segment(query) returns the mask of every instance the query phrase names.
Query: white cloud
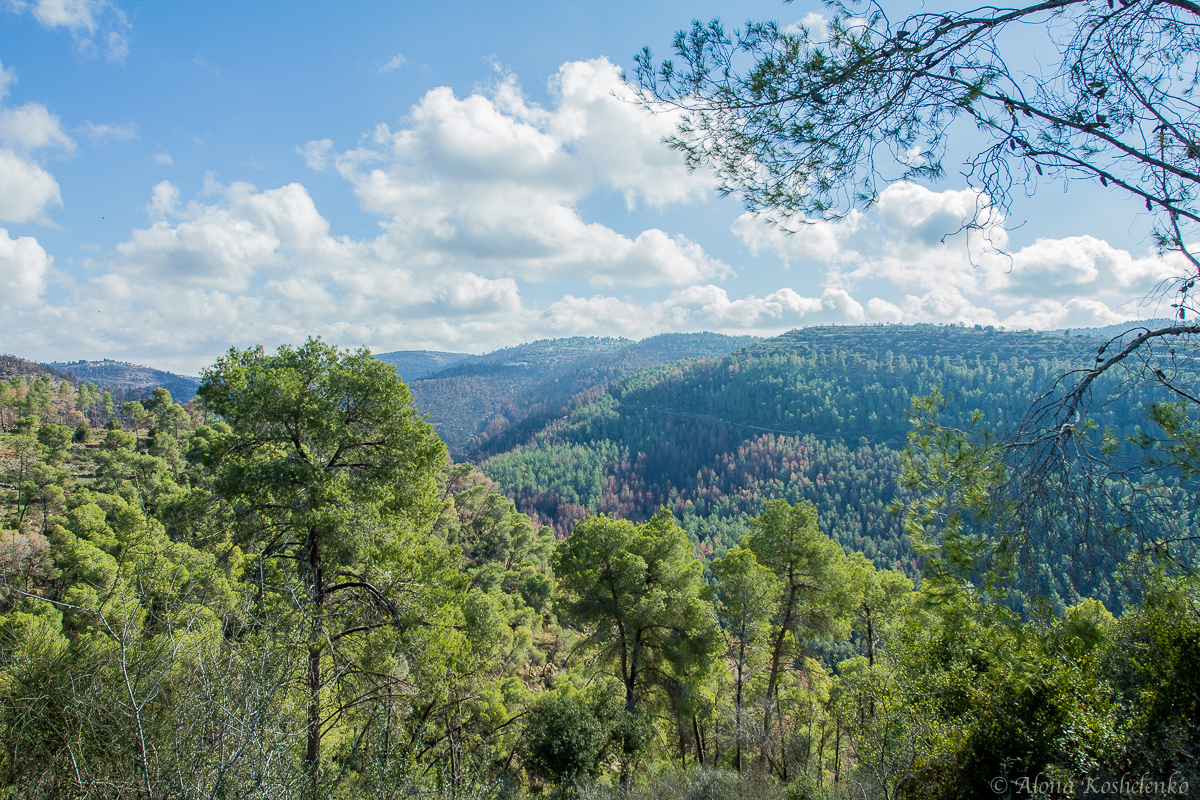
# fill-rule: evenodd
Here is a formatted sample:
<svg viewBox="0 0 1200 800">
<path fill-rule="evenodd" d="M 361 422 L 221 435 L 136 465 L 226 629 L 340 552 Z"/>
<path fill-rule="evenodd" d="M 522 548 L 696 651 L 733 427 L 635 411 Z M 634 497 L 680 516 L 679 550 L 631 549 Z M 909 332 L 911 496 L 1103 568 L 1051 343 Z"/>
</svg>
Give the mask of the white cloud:
<svg viewBox="0 0 1200 800">
<path fill-rule="evenodd" d="M 48 222 L 46 211 L 49 206 L 62 204 L 60 188 L 54 177 L 33 159 L 32 152 L 53 148 L 66 153 L 74 152 L 75 143 L 63 130 L 59 118 L 42 105 L 30 102 L 16 108 L 0 107 L 0 221 L 20 223 L 32 221 Z M 0 101 L 4 98 L 16 78 L 13 69 L 0 67 Z"/>
<path fill-rule="evenodd" d="M 791 328 L 815 324 L 854 324 L 868 321 L 869 317 L 861 304 L 842 289 L 825 289 L 821 297 L 806 297 L 785 286 L 763 297 L 730 298 L 725 289 L 710 284 L 692 286 L 672 292 L 665 300 L 641 304 L 603 295 L 582 298 L 569 295 L 549 306 L 539 317 L 534 328 L 540 335 L 620 335 L 637 338 L 670 331 L 715 331 L 738 334 L 776 335 Z"/>
<path fill-rule="evenodd" d="M 325 139 L 309 141 L 302 147 L 297 147 L 296 152 L 304 157 L 308 167 L 316 171 L 324 170 L 328 166 L 333 143 L 331 139 Z"/>
<path fill-rule="evenodd" d="M 731 229 L 754 253 L 773 252 L 788 264 L 825 265 L 825 286 L 842 288 L 854 295 L 871 293 L 864 310 L 870 320 L 893 322 L 944 322 L 1045 327 L 1085 324 L 1079 320 L 1106 320 L 1105 325 L 1129 314 L 1113 310 L 1147 294 L 1160 282 L 1188 271 L 1178 257 L 1149 254 L 1138 257 L 1089 235 L 1039 240 L 1008 253 L 1009 236 L 1002 217 L 987 205 L 987 198 L 969 189 L 936 191 L 912 183 L 897 183 L 882 191 L 877 206 L 867 213 L 853 212 L 843 221 L 796 225 L 793 234 L 755 215 L 744 214 L 735 221 Z"/>
<path fill-rule="evenodd" d="M 180 195 L 179 189 L 165 179 L 155 186 L 152 191 L 151 203 L 146 207 L 152 218 L 164 218 L 178 215 L 178 203 Z"/>
<path fill-rule="evenodd" d="M 497 341 L 510 343 L 532 313 L 523 307 L 516 280 L 461 271 L 415 275 L 385 236 L 366 241 L 334 236 L 305 188 L 298 183 L 261 191 L 244 182 L 224 186 L 209 178 L 203 201 L 181 202 L 179 189 L 167 180 L 155 185 L 147 209 L 154 221 L 149 227 L 137 230 L 108 259 L 94 264 L 95 275 L 72 290 L 71 300 L 60 306 L 42 306 L 25 318 L 16 342 L 39 336 L 38 350 L 53 346 L 67 352 L 170 353 L 175 367 L 193 371 L 233 343 L 299 341 L 309 335 L 322 335 L 341 344 L 406 345 L 416 341 L 443 348 L 452 343 L 478 350 L 493 349 Z"/>
<path fill-rule="evenodd" d="M 447 86 L 429 91 L 412 109 L 405 126 L 395 131 L 381 124 L 361 147 L 334 157 L 336 168 L 353 185 L 364 209 L 385 217 L 388 242 L 427 270 L 454 269 L 540 281 L 582 278 L 595 285 L 683 285 L 727 277 L 733 271 L 690 239 L 651 228 L 631 237 L 582 218 L 575 205 L 594 191 L 597 184 L 611 186 L 630 198 L 643 198 L 652 203 L 681 202 L 703 195 L 703 184 L 685 171 L 681 160 L 660 143 L 664 122 L 614 94 L 621 85 L 618 69 L 603 59 L 565 64 L 551 84 L 559 104 L 550 110 L 528 102 L 512 77 L 503 78 L 489 95 L 477 93 L 460 100 Z M 331 143 L 318 139 L 299 150 L 315 170 L 327 165 Z"/>
<path fill-rule="evenodd" d="M 11 67 L 6 68 L 0 63 L 0 100 L 2 100 L 8 95 L 11 86 L 17 82 L 16 72 L 15 68 Z"/>
<path fill-rule="evenodd" d="M 1109 290 L 1146 291 L 1159 282 L 1178 275 L 1186 268 L 1177 257 L 1146 256 L 1139 258 L 1091 236 L 1075 236 L 1061 239 L 1040 239 L 1012 254 L 1011 265 L 992 282 L 1001 291 L 1015 298 L 1066 298 L 1084 293 L 1093 294 Z"/>
<path fill-rule="evenodd" d="M 119 124 L 105 123 L 97 124 L 87 120 L 76 130 L 96 142 L 108 139 L 119 141 L 130 141 L 139 139 L 139 133 L 136 123 L 128 122 Z"/>
<path fill-rule="evenodd" d="M 47 148 L 57 148 L 69 153 L 74 151 L 75 143 L 63 130 L 59 118 L 48 111 L 45 106 L 37 103 L 27 103 L 19 107 L 0 109 L 0 142 L 10 148 L 24 152 Z"/>
<path fill-rule="evenodd" d="M 9 9 L 20 13 L 28 10 L 41 25 L 47 28 L 66 28 L 71 32 L 81 52 L 87 55 L 93 55 L 103 50 L 107 59 L 116 62 L 122 62 L 128 53 L 129 46 L 127 37 L 130 27 L 124 12 L 108 0 L 9 0 Z"/>
<path fill-rule="evenodd" d="M 633 208 L 639 199 L 653 206 L 704 199 L 712 185 L 712 178 L 703 172 L 689 172 L 679 154 L 664 146 L 663 139 L 674 133 L 679 120 L 678 112 L 662 108 L 650 113 L 638 103 L 636 93 L 623 79 L 620 69 L 604 58 L 564 64 L 549 85 L 559 102 L 548 121 L 550 132 L 596 169 L 601 181 L 624 194 L 628 207 Z"/>
<path fill-rule="evenodd" d="M 397 54 L 379 66 L 379 72 L 384 73 L 396 70 L 403 66 L 407 61 L 406 57 L 401 54 Z"/>
<path fill-rule="evenodd" d="M 53 261 L 34 237 L 22 236 L 15 239 L 10 238 L 7 230 L 0 228 L 0 307 L 19 307 L 36 305 L 44 288 L 46 275 Z"/>
<path fill-rule="evenodd" d="M 53 176 L 31 160 L 21 156 L 9 149 L 0 149 L 0 221 L 20 223 L 32 221 L 45 221 L 47 206 L 62 204 L 59 186 Z"/>
<path fill-rule="evenodd" d="M 828 40 L 828 20 L 819 12 L 811 11 L 798 21 L 783 27 L 784 32 L 795 35 L 804 34 L 813 42 L 824 42 Z"/>
<path fill-rule="evenodd" d="M 1077 327 L 1101 327 L 1129 320 L 1130 314 L 1116 312 L 1103 302 L 1082 298 L 1076 298 L 1063 303 L 1052 300 L 1038 301 L 1028 308 L 1019 310 L 1002 321 L 1006 327 L 1017 329 L 1031 328 L 1038 329 Z"/>
<path fill-rule="evenodd" d="M 160 151 L 152 156 L 151 160 L 156 164 L 164 166 L 173 166 L 174 163 L 172 157 L 166 151 Z"/>
</svg>

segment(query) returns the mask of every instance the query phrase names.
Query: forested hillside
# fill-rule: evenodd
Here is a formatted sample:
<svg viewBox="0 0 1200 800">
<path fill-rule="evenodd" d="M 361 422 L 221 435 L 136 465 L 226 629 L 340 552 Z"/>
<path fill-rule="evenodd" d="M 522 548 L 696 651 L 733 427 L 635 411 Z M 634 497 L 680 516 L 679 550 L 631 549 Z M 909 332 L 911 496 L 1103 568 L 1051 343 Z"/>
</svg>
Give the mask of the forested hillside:
<svg viewBox="0 0 1200 800">
<path fill-rule="evenodd" d="M 609 382 L 622 375 L 657 363 L 723 354 L 756 340 L 752 337 L 735 337 L 707 333 L 699 334 L 665 334 L 637 342 L 614 338 L 579 337 L 540 341 L 467 358 L 429 376 L 410 382 L 418 406 L 428 415 L 455 458 L 477 460 L 492 452 L 500 452 L 578 404 L 580 393 L 604 391 Z"/>
<path fill-rule="evenodd" d="M 438 372 L 471 357 L 468 353 L 459 353 L 422 350 L 418 351 L 395 351 L 374 354 L 376 358 L 394 366 L 398 374 L 405 382 L 410 383 Z"/>
<path fill-rule="evenodd" d="M 1131 561 L 1145 589 L 1118 617 L 1090 598 L 1020 617 L 1007 608 L 1002 568 L 981 582 L 958 577 L 956 550 L 927 551 L 921 582 L 824 535 L 820 509 L 809 501 L 763 500 L 793 483 L 748 484 L 747 475 L 788 474 L 800 493 L 816 458 L 841 525 L 891 478 L 889 454 L 911 474 L 949 460 L 964 468 L 952 481 L 969 493 L 976 471 L 960 445 L 898 455 L 884 443 L 847 446 L 836 436 L 747 433 L 691 485 L 684 527 L 665 509 L 640 522 L 588 515 L 563 539 L 520 512 L 471 464 L 454 464 L 388 364 L 312 340 L 297 349 L 231 351 L 205 372 L 197 400 L 181 406 L 161 387 L 147 404 L 129 402 L 97 427 L 68 380 L 10 377 L 0 403 L 0 796 L 29 800 L 69 797 L 515 800 L 521 797 L 649 798 L 909 798 L 927 800 L 993 796 L 996 776 L 1046 773 L 1069 782 L 1132 772 L 1186 787 L 1199 781 L 1194 723 L 1199 707 L 1194 576 L 1168 559 Z M 815 330 L 710 361 L 670 365 L 631 377 L 554 429 L 565 443 L 545 446 L 539 466 L 559 458 L 563 485 L 588 483 L 566 465 L 598 454 L 601 474 L 627 429 L 665 450 L 678 438 L 649 436 L 656 386 L 673 388 L 674 418 L 688 396 L 713 398 L 691 420 L 733 414 L 738 381 L 770 387 L 765 363 L 829 375 L 825 388 L 792 386 L 798 399 L 853 385 L 852 370 L 877 360 L 822 349 L 832 332 Z M 693 543 L 724 504 L 756 512 L 717 558 L 702 557 Z M 920 354 L 871 372 L 913 392 L 926 379 L 972 368 Z M 633 459 L 624 468 L 646 486 L 624 496 L 631 516 L 662 479 Z M 1023 389 L 1043 374 L 1014 361 L 991 369 Z M 798 400 L 782 393 L 776 423 L 804 425 Z M 886 341 L 970 335 L 920 328 Z M 720 446 L 721 423 L 694 451 Z M 608 433 L 603 447 L 582 436 L 588 430 Z"/>
<path fill-rule="evenodd" d="M 900 517 L 886 510 L 896 499 L 900 451 L 911 428 L 912 399 L 939 387 L 948 399 L 943 418 L 944 424 L 966 428 L 977 409 L 994 429 L 1011 425 L 1059 377 L 1092 361 L 1099 343 L 1091 337 L 964 327 L 921 325 L 807 328 L 743 348 L 720 358 L 648 368 L 615 381 L 606 392 L 481 464 L 524 512 L 546 519 L 561 535 L 586 514 L 609 513 L 635 520 L 649 519 L 661 505 L 669 507 L 693 536 L 701 552 L 719 555 L 745 532 L 748 521 L 772 498 L 812 502 L 820 512 L 821 528 L 848 549 L 864 552 L 880 565 L 915 574 L 917 563 L 902 530 Z M 1143 421 L 1151 389 L 1145 386 L 1105 397 L 1115 384 L 1111 381 L 1096 386 L 1095 423 L 1120 438 L 1132 434 Z"/>
<path fill-rule="evenodd" d="M 113 390 L 120 390 L 131 399 L 149 398 L 154 388 L 164 388 L 179 400 L 186 402 L 194 397 L 199 381 L 195 377 L 179 375 L 166 371 L 120 361 L 105 359 L 100 361 L 54 362 L 50 366 L 59 371 L 71 374 L 79 382 L 89 382 Z"/>
</svg>

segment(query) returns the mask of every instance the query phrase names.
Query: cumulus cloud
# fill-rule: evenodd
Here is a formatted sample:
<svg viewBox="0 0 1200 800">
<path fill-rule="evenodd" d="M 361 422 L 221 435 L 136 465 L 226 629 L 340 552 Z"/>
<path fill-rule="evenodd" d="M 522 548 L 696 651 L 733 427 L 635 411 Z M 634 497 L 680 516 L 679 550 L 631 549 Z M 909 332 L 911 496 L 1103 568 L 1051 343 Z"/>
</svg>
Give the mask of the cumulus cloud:
<svg viewBox="0 0 1200 800">
<path fill-rule="evenodd" d="M 69 153 L 74 151 L 75 143 L 62 129 L 60 119 L 39 103 L 27 103 L 19 107 L 0 109 L 0 142 L 12 149 L 25 152 L 46 148 L 56 148 Z"/>
<path fill-rule="evenodd" d="M 689 172 L 678 154 L 663 145 L 663 139 L 674 133 L 680 120 L 678 112 L 663 108 L 651 114 L 639 104 L 634 90 L 624 81 L 620 69 L 604 58 L 564 64 L 549 85 L 558 102 L 548 122 L 551 133 L 597 170 L 602 181 L 623 194 L 629 207 L 634 208 L 639 200 L 655 207 L 704 199 L 713 181 L 703 172 Z"/>
<path fill-rule="evenodd" d="M 61 205 L 61 196 L 59 186 L 53 176 L 34 162 L 10 149 L 0 148 L 0 221 L 20 223 L 46 220 L 46 209 L 52 205 Z"/>
<path fill-rule="evenodd" d="M 745 213 L 735 221 L 731 229 L 754 253 L 775 253 L 788 264 L 822 265 L 827 286 L 842 288 L 857 296 L 869 295 L 865 308 L 869 320 L 885 322 L 942 322 L 1047 328 L 1066 325 L 1109 324 L 1129 318 L 1128 301 L 1149 294 L 1158 283 L 1188 272 L 1178 256 L 1151 254 L 1137 256 L 1090 235 L 1038 240 L 1011 252 L 1003 217 L 989 206 L 987 197 L 969 189 L 937 191 L 911 183 L 896 183 L 883 190 L 875 208 L 865 213 L 855 211 L 842 221 L 793 225 L 791 232 L 763 218 Z"/>
<path fill-rule="evenodd" d="M 0 228 L 0 307 L 16 307 L 31 306 L 37 303 L 44 288 L 46 275 L 53 261 L 35 238 L 24 235 L 12 240 L 7 230 Z"/>
<path fill-rule="evenodd" d="M 324 170 L 329 164 L 333 144 L 331 139 L 322 139 L 308 142 L 304 146 L 295 148 L 297 153 L 303 156 L 309 168 L 318 171 Z"/>
<path fill-rule="evenodd" d="M 147 209 L 152 224 L 136 230 L 107 259 L 93 264 L 93 275 L 71 290 L 71 299 L 59 306 L 38 305 L 23 312 L 21 330 L 14 333 L 14 345 L 37 338 L 36 347 L 99 353 L 163 353 L 163 364 L 193 371 L 233 343 L 297 341 L 314 334 L 343 344 L 460 346 L 479 350 L 492 349 L 497 341 L 510 343 L 532 313 L 523 307 L 517 280 L 462 270 L 416 276 L 384 234 L 371 241 L 334 236 L 304 186 L 295 183 L 264 191 L 242 181 L 223 186 L 211 179 L 199 199 L 183 202 L 177 186 L 165 180 L 153 187 Z M 22 305 L 29 306 L 40 292 L 49 261 L 33 259 L 35 240 L 22 238 L 7 247 L 15 252 L 0 266 L 0 283 L 21 286 Z"/>
<path fill-rule="evenodd" d="M 16 72 L 15 68 L 11 67 L 6 68 L 0 65 L 0 100 L 2 100 L 8 95 L 11 86 L 17 82 Z"/>
<path fill-rule="evenodd" d="M 460 99 L 446 86 L 429 91 L 412 109 L 405 125 L 394 131 L 381 124 L 361 147 L 332 157 L 341 175 L 352 183 L 364 209 L 385 217 L 389 242 L 428 270 L 458 268 L 534 281 L 551 281 L 582 278 L 597 286 L 684 285 L 727 277 L 733 270 L 687 237 L 650 228 L 631 238 L 581 216 L 576 204 L 603 185 L 621 192 L 630 203 L 684 202 L 704 196 L 707 184 L 687 172 L 680 159 L 660 142 L 673 123 L 636 106 L 616 67 L 605 59 L 565 64 L 550 83 L 556 106 L 547 109 L 527 101 L 513 77 L 505 77 L 489 94 L 477 93 Z M 299 150 L 312 167 L 320 170 L 330 161 L 331 142 L 317 139 Z"/>
<path fill-rule="evenodd" d="M 541 313 L 534 326 L 536 331 L 546 336 L 581 335 L 620 335 L 637 338 L 670 331 L 713 331 L 741 334 L 774 335 L 794 327 L 816 324 L 854 324 L 869 321 L 865 308 L 844 290 L 827 288 L 820 297 L 807 297 L 785 287 L 760 297 L 731 298 L 724 288 L 709 284 L 692 286 L 672 292 L 665 300 L 641 304 L 600 294 L 585 298 L 569 295 L 552 304 Z"/>
<path fill-rule="evenodd" d="M 31 221 L 48 222 L 47 207 L 62 204 L 59 185 L 53 176 L 34 160 L 34 151 L 57 150 L 64 153 L 73 153 L 76 144 L 63 130 L 59 118 L 42 105 L 30 102 L 16 108 L 0 107 L 0 221 L 20 223 Z M 0 65 L 0 100 L 4 99 L 15 80 L 15 72 Z"/>
<path fill-rule="evenodd" d="M 1119 323 L 1129 319 L 1129 314 L 1116 312 L 1103 302 L 1084 298 L 1074 298 L 1064 303 L 1052 300 L 1041 300 L 1026 308 L 1020 309 L 1002 321 L 1004 325 L 1011 328 L 1030 328 L 1039 329 L 1081 327 L 1101 327 Z"/>
<path fill-rule="evenodd" d="M 784 27 L 784 32 L 795 35 L 804 34 L 813 42 L 824 42 L 828 40 L 828 21 L 825 16 L 818 12 L 810 11 L 801 19 Z"/>
<path fill-rule="evenodd" d="M 46 28 L 65 28 L 70 31 L 82 53 L 91 56 L 103 52 L 108 60 L 122 63 L 129 50 L 128 35 L 130 26 L 124 12 L 108 0 L 9 0 L 9 9 L 18 13 L 29 12 L 36 21 Z"/>
</svg>

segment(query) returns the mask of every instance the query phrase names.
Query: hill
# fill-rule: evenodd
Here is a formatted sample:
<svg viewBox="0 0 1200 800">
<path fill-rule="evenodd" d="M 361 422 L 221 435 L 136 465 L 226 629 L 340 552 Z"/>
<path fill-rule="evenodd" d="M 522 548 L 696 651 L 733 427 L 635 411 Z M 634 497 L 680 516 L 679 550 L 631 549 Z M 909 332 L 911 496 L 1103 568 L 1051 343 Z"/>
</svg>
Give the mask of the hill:
<svg viewBox="0 0 1200 800">
<path fill-rule="evenodd" d="M 48 365 L 32 361 L 11 355 L 0 355 L 0 378 L 6 378 L 11 376 L 36 378 L 45 375 L 59 381 L 72 381 L 72 376 L 67 373 Z"/>
<path fill-rule="evenodd" d="M 702 333 L 698 334 L 666 334 L 637 342 L 618 338 L 578 337 L 538 341 L 479 356 L 469 356 L 434 374 L 408 382 L 418 407 L 429 416 L 456 458 L 478 460 L 496 452 L 502 452 L 605 389 L 612 380 L 645 367 L 682 359 L 711 357 L 730 352 L 758 339 Z"/>
<path fill-rule="evenodd" d="M 1063 333 L 1067 335 L 1096 337 L 1107 339 L 1117 337 L 1135 327 L 1145 327 L 1153 329 L 1173 326 L 1178 320 L 1167 318 L 1155 318 L 1146 320 L 1124 322 L 1112 325 L 1100 327 L 1091 327 L 1068 329 L 1061 329 L 1055 332 Z"/>
<path fill-rule="evenodd" d="M 397 351 L 375 354 L 377 359 L 393 365 L 402 379 L 407 383 L 429 376 L 471 357 L 471 354 L 421 350 L 413 351 Z"/>
<path fill-rule="evenodd" d="M 990 425 L 1003 427 L 1018 418 L 1031 398 L 1047 389 L 1057 377 L 1094 359 L 1095 339 L 1054 333 L 1007 332 L 989 328 L 919 325 L 806 328 L 707 360 L 655 366 L 625 375 L 578 407 L 482 461 L 482 469 L 514 499 L 521 510 L 549 522 L 562 534 L 587 513 L 608 513 L 637 520 L 646 519 L 663 505 L 674 511 L 703 553 L 719 555 L 741 534 L 766 499 L 810 500 L 819 508 L 821 529 L 851 550 L 863 551 L 883 566 L 915 572 L 916 562 L 895 516 L 886 510 L 897 496 L 896 477 L 913 397 L 940 387 L 949 399 L 944 418 L 950 424 L 969 426 L 971 413 L 979 408 Z M 1149 398 L 1145 389 L 1115 394 L 1094 413 L 1097 423 L 1118 433 L 1132 433 Z M 1101 382 L 1097 389 L 1102 399 L 1114 386 Z"/>
<path fill-rule="evenodd" d="M 166 388 L 178 402 L 185 403 L 195 396 L 199 381 L 196 377 L 179 375 L 169 372 L 126 362 L 105 359 L 100 361 L 53 362 L 49 366 L 60 372 L 69 374 L 78 382 L 88 382 L 113 390 L 120 390 L 124 399 L 135 399 L 149 396 L 154 388 Z"/>
</svg>

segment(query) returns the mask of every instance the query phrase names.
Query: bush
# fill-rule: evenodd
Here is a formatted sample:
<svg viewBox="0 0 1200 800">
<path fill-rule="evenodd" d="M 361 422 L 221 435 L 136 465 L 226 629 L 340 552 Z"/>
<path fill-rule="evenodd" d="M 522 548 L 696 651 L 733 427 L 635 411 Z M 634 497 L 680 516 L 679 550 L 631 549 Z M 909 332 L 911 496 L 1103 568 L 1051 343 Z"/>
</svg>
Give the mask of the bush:
<svg viewBox="0 0 1200 800">
<path fill-rule="evenodd" d="M 751 770 L 740 776 L 734 771 L 694 766 L 687 769 L 672 767 L 661 769 L 639 782 L 626 794 L 622 795 L 618 787 L 588 786 L 578 792 L 577 797 L 582 800 L 790 800 L 797 795 L 769 775 Z"/>
<path fill-rule="evenodd" d="M 525 766 L 532 776 L 557 784 L 568 783 L 596 772 L 600 755 L 608 739 L 606 726 L 583 696 L 555 692 L 542 695 L 530 711 L 525 730 Z"/>
<path fill-rule="evenodd" d="M 87 424 L 79 424 L 76 428 L 71 439 L 76 443 L 81 444 L 86 444 L 90 442 L 91 438 L 91 430 Z"/>
</svg>

